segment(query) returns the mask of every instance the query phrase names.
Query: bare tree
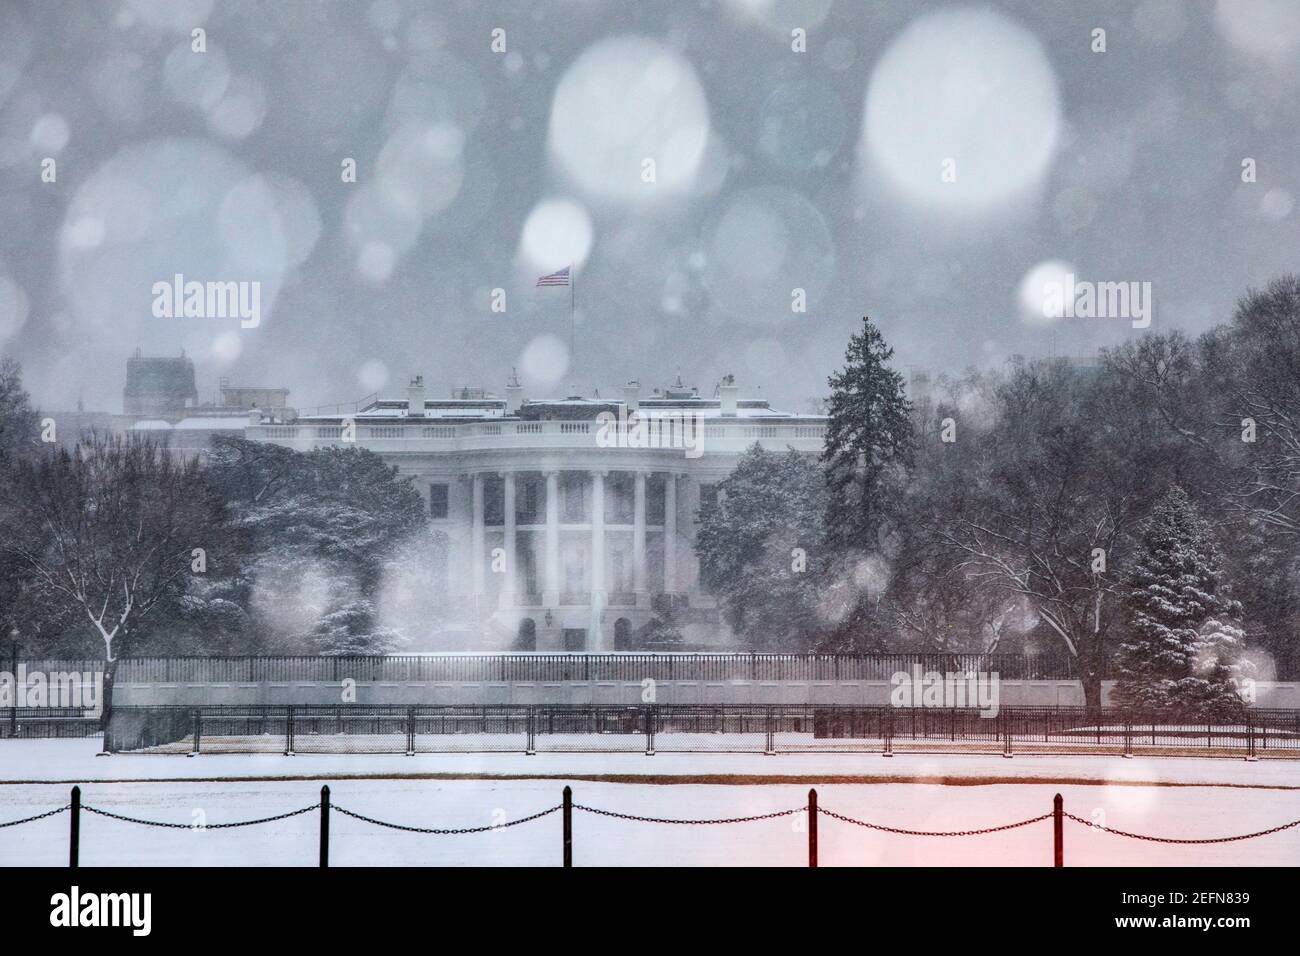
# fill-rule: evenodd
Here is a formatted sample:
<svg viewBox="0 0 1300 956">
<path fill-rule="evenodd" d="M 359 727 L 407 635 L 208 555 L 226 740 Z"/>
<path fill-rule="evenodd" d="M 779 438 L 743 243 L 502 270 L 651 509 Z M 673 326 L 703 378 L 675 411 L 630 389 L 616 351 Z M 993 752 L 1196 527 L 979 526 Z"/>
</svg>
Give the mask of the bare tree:
<svg viewBox="0 0 1300 956">
<path fill-rule="evenodd" d="M 153 439 L 89 434 L 71 453 L 63 449 L 35 462 L 21 462 L 4 496 L 5 519 L 12 532 L 1 546 L 27 569 L 42 600 L 57 602 L 76 613 L 102 645 L 109 681 L 119 659 L 129 652 L 131 637 L 162 602 L 183 592 L 188 577 L 218 544 L 222 523 L 222 503 L 206 483 L 195 459 L 179 460 Z"/>
<path fill-rule="evenodd" d="M 1050 365 L 1018 365 L 997 392 L 997 420 L 984 431 L 967 432 L 957 440 L 964 457 L 948 501 L 934 516 L 934 535 L 973 583 L 1024 601 L 1077 661 L 1088 704 L 1099 707 L 1106 639 L 1117 611 L 1119 581 L 1116 573 L 1133 528 L 1146 513 L 1153 491 L 1158 492 L 1166 442 L 1147 432 L 1147 425 L 1119 403 L 1120 397 L 1104 383 L 1058 363 Z"/>
</svg>

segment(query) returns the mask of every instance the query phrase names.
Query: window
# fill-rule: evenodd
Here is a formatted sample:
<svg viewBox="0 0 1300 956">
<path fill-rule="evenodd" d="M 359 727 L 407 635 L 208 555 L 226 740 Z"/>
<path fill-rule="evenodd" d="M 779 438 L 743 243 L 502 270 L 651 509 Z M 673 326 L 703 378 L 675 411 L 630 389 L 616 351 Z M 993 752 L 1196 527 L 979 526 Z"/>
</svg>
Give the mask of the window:
<svg viewBox="0 0 1300 956">
<path fill-rule="evenodd" d="M 430 516 L 435 519 L 447 519 L 449 512 L 449 486 L 445 483 L 432 483 L 430 487 Z"/>
<path fill-rule="evenodd" d="M 504 480 L 496 476 L 488 476 L 484 482 L 484 524 L 492 526 L 500 526 L 504 524 Z"/>
<path fill-rule="evenodd" d="M 564 481 L 564 521 L 571 523 L 578 523 L 584 521 L 584 489 L 581 477 L 571 476 Z"/>
<path fill-rule="evenodd" d="M 522 479 L 518 493 L 516 508 L 518 522 L 525 524 L 537 523 L 538 515 L 538 497 L 539 483 L 532 479 Z"/>
<path fill-rule="evenodd" d="M 537 561 L 533 545 L 532 535 L 526 534 L 520 536 L 517 546 L 518 558 L 520 565 L 520 578 L 523 592 L 528 595 L 538 594 Z"/>
<path fill-rule="evenodd" d="M 655 475 L 648 478 L 646 484 L 646 519 L 648 524 L 655 525 L 664 525 L 666 499 L 665 478 L 659 475 Z"/>
</svg>

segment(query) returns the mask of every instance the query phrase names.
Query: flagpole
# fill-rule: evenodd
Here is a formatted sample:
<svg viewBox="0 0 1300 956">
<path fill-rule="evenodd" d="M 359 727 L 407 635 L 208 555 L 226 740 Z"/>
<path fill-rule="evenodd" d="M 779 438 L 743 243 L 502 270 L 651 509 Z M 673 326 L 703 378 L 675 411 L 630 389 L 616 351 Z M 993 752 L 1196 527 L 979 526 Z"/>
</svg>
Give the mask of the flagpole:
<svg viewBox="0 0 1300 956">
<path fill-rule="evenodd" d="M 572 372 L 576 373 L 577 364 L 576 359 L 576 325 L 575 314 L 576 292 L 576 264 L 571 263 L 570 270 L 571 305 L 571 328 L 570 359 Z M 572 378 L 576 385 L 576 374 L 573 374 Z"/>
</svg>

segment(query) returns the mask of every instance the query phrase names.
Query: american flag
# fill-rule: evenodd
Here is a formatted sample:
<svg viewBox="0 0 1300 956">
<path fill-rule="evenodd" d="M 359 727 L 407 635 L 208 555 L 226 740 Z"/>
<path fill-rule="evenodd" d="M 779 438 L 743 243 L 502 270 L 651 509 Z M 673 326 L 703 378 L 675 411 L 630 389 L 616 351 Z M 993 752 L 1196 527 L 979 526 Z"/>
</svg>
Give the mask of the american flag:
<svg viewBox="0 0 1300 956">
<path fill-rule="evenodd" d="M 541 277 L 537 280 L 536 287 L 551 286 L 570 286 L 570 266 L 553 273 Z"/>
</svg>

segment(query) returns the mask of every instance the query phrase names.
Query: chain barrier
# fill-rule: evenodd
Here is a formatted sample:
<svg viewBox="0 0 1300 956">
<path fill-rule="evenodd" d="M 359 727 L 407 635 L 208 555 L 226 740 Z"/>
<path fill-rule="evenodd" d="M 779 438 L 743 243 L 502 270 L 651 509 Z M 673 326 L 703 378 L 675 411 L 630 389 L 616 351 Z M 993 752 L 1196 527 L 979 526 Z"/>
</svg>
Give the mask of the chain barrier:
<svg viewBox="0 0 1300 956">
<path fill-rule="evenodd" d="M 52 816 L 66 811 L 70 809 L 70 805 L 66 805 L 61 807 L 42 813 L 24 818 L 0 823 L 0 829 L 19 825 L 31 822 Z"/>
<path fill-rule="evenodd" d="M 777 818 L 807 811 L 808 806 L 749 816 L 728 818 L 698 819 L 659 818 L 625 813 L 590 807 L 575 803 L 572 808 L 595 814 L 620 819 L 638 822 L 685 825 L 707 825 L 741 823 Z"/>
<path fill-rule="evenodd" d="M 201 825 L 145 820 L 115 813 L 83 804 L 81 809 L 87 812 L 129 823 L 160 828 L 194 830 L 211 830 L 235 828 L 274 822 L 319 809 L 321 804 L 317 802 L 307 807 L 268 817 L 244 821 Z"/>
<path fill-rule="evenodd" d="M 815 811 L 820 815 L 867 829 L 899 835 L 926 837 L 966 837 L 1003 832 L 1028 826 L 1053 818 L 1055 813 L 1047 813 L 1017 822 L 975 829 L 948 831 L 928 831 L 888 826 L 858 819 L 818 806 Z M 748 816 L 695 819 L 655 817 L 609 810 L 573 803 L 572 809 L 610 818 L 635 822 L 690 826 L 735 824 L 780 818 L 810 811 L 810 805 Z M 1229 843 L 1262 837 L 1300 827 L 1300 819 L 1266 829 L 1245 834 L 1211 838 L 1184 838 L 1147 835 L 1096 825 L 1091 820 L 1063 811 L 1061 816 L 1088 828 L 1132 839 L 1163 844 L 1194 845 Z M 331 803 L 330 808 L 348 817 L 377 826 L 404 832 L 435 835 L 453 835 L 483 833 L 512 827 L 535 821 L 564 809 L 563 803 L 521 818 L 502 823 L 462 828 L 428 828 L 382 821 Z M 276 815 L 256 819 L 198 826 L 190 824 L 148 820 L 129 816 L 86 805 L 79 807 L 86 812 L 132 824 L 171 829 L 227 829 L 266 824 L 322 809 L 322 802 L 316 802 L 311 805 Z M 66 805 L 27 817 L 0 823 L 0 829 L 21 825 L 67 812 L 73 807 Z"/>
<path fill-rule="evenodd" d="M 1138 834 L 1099 825 L 1066 811 L 1063 816 L 1092 829 L 1142 841 L 1170 844 L 1213 844 L 1234 842 L 1272 834 L 1300 826 L 1300 819 L 1264 830 L 1241 835 L 1215 838 L 1182 838 L 1162 837 Z"/>
<path fill-rule="evenodd" d="M 923 831 L 885 826 L 860 820 L 820 807 L 818 812 L 828 817 L 869 829 L 903 835 L 937 837 L 958 837 L 979 835 L 1015 829 L 1050 819 L 1054 814 L 1048 813 L 1018 822 L 992 827 L 978 829 L 955 831 Z"/>
<path fill-rule="evenodd" d="M 454 835 L 480 833 L 503 829 L 529 822 L 559 811 L 563 805 L 557 805 L 526 817 L 504 823 L 468 828 L 423 828 L 382 821 L 348 810 L 336 804 L 331 804 L 331 809 L 352 818 L 375 825 L 391 829 L 414 833 L 440 835 Z"/>
</svg>

